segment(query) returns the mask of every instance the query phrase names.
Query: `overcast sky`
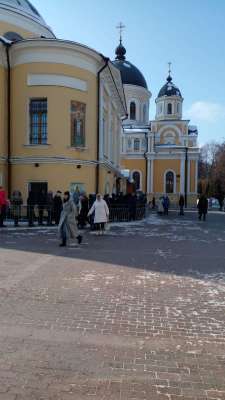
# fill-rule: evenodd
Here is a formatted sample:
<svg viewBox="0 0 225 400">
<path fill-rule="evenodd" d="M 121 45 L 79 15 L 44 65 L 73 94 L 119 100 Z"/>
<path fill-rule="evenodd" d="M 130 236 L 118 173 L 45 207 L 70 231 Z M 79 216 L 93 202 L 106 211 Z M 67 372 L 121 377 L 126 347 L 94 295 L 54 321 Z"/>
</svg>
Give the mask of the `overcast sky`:
<svg viewBox="0 0 225 400">
<path fill-rule="evenodd" d="M 171 60 L 173 81 L 180 89 L 184 98 L 184 118 L 190 118 L 192 124 L 197 124 L 199 129 L 199 140 L 200 144 L 213 140 L 225 140 L 225 39 L 225 0 L 91 0 L 63 0 L 32 0 L 34 4 L 58 37 L 76 41 L 85 44 L 114 59 L 114 50 L 118 43 L 118 32 L 115 28 L 121 20 L 126 26 L 123 42 L 127 50 L 127 58 L 141 70 L 145 77 L 152 95 L 150 110 L 150 117 L 154 119 L 155 111 L 155 99 L 161 87 L 165 82 L 168 69 L 167 63 Z"/>
</svg>

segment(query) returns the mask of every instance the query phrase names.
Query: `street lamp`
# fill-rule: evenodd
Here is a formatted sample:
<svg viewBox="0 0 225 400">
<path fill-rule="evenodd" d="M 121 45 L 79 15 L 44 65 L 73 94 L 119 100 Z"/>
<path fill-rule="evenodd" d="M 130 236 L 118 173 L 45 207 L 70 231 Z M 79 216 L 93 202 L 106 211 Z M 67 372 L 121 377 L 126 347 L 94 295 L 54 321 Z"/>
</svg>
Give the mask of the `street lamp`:
<svg viewBox="0 0 225 400">
<path fill-rule="evenodd" d="M 187 208 L 187 199 L 188 183 L 188 148 L 186 145 L 185 150 L 185 208 Z"/>
</svg>

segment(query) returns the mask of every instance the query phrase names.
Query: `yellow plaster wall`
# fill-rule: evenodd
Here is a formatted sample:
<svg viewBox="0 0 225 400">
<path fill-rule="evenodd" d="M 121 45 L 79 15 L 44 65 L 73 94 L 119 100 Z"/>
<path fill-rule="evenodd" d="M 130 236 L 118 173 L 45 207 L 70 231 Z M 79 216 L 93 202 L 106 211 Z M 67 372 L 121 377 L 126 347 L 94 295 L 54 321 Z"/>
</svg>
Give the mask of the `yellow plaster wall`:
<svg viewBox="0 0 225 400">
<path fill-rule="evenodd" d="M 180 160 L 154 160 L 154 190 L 153 188 L 154 193 L 163 193 L 164 191 L 164 174 L 166 170 L 172 170 L 177 174 L 175 175 L 180 175 Z M 176 191 L 179 192 L 180 190 L 180 179 L 177 179 L 176 184 Z"/>
<path fill-rule="evenodd" d="M 5 68 L 1 66 L 0 67 L 0 157 L 6 156 L 7 154 L 7 72 Z"/>
<path fill-rule="evenodd" d="M 14 68 L 12 72 L 12 133 L 12 152 L 13 156 L 25 156 L 46 155 L 50 156 L 59 155 L 80 159 L 96 159 L 97 113 L 97 83 L 96 76 L 89 72 L 77 68 L 59 64 L 52 64 L 32 63 L 34 64 L 21 65 Z M 48 143 L 51 145 L 46 148 L 34 147 L 27 147 L 29 134 L 29 98 L 46 97 L 48 100 Z M 28 73 L 37 73 L 58 74 L 67 75 L 87 81 L 89 91 L 85 92 L 68 88 L 55 86 L 27 87 L 27 79 Z M 86 145 L 87 149 L 84 151 L 78 151 L 70 147 L 71 123 L 70 107 L 71 99 L 86 103 Z"/>
<path fill-rule="evenodd" d="M 12 165 L 12 191 L 17 189 L 21 191 L 23 195 L 24 200 L 26 200 L 28 192 L 28 183 L 37 181 L 38 182 L 48 182 L 48 190 L 52 190 L 54 192 L 58 190 L 65 191 L 70 189 L 70 183 L 83 183 L 85 186 L 85 190 L 89 193 L 95 193 L 96 171 L 96 166 L 82 166 L 81 169 L 77 169 L 75 165 L 53 164 L 40 164 L 38 168 L 33 165 Z"/>
<path fill-rule="evenodd" d="M 142 172 L 142 191 L 145 192 L 146 192 L 147 188 L 146 187 L 146 160 L 142 159 L 122 159 L 121 162 L 122 167 L 123 165 L 123 169 L 128 169 L 131 171 L 137 170 Z"/>
</svg>

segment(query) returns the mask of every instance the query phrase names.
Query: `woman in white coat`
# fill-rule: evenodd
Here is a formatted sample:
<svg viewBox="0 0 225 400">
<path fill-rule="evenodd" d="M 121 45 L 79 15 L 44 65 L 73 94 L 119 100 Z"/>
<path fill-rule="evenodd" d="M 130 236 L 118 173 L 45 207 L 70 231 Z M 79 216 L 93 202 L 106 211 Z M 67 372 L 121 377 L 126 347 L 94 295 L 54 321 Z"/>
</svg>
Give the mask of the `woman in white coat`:
<svg viewBox="0 0 225 400">
<path fill-rule="evenodd" d="M 105 224 L 108 222 L 109 214 L 109 209 L 106 202 L 105 201 L 100 194 L 98 194 L 95 201 L 88 214 L 88 216 L 92 215 L 94 212 L 94 225 L 95 223 L 97 229 L 99 232 L 99 234 L 104 232 L 105 228 Z"/>
</svg>

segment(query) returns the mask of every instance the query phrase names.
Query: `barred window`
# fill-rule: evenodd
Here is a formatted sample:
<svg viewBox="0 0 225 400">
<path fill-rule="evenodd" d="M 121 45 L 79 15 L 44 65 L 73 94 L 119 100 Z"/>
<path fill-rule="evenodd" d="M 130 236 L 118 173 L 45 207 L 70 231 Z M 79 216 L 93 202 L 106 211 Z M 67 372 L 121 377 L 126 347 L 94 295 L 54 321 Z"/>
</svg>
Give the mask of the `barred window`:
<svg viewBox="0 0 225 400">
<path fill-rule="evenodd" d="M 135 139 L 134 142 L 134 151 L 138 151 L 136 152 L 140 151 L 140 140 L 139 139 Z"/>
<path fill-rule="evenodd" d="M 74 147 L 84 147 L 85 145 L 85 128 L 86 108 L 86 104 L 75 101 L 72 101 L 71 104 L 71 146 Z"/>
<path fill-rule="evenodd" d="M 170 171 L 166 173 L 166 178 L 165 176 L 166 182 L 166 193 L 174 193 L 174 173 L 171 171 Z"/>
<path fill-rule="evenodd" d="M 44 99 L 31 99 L 30 102 L 30 136 L 29 140 L 30 144 L 35 145 L 43 145 L 47 144 L 47 138 L 48 134 L 47 127 L 47 99 L 43 98 Z"/>
</svg>

